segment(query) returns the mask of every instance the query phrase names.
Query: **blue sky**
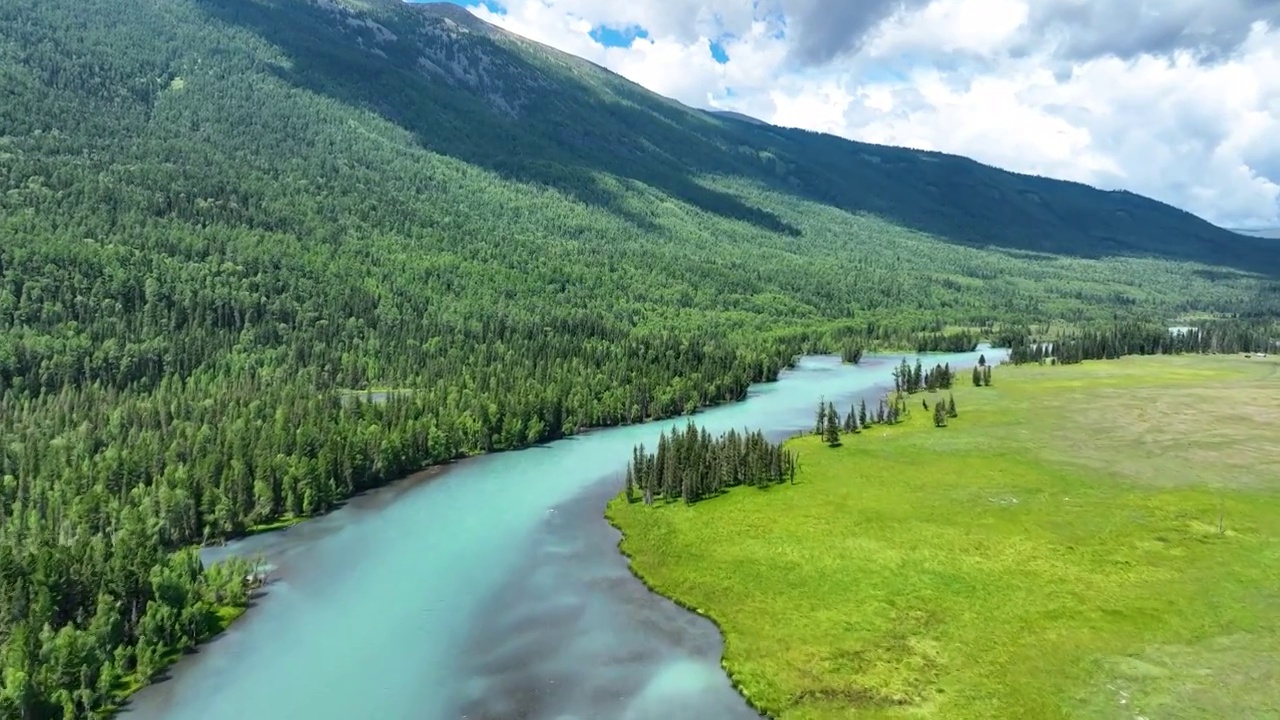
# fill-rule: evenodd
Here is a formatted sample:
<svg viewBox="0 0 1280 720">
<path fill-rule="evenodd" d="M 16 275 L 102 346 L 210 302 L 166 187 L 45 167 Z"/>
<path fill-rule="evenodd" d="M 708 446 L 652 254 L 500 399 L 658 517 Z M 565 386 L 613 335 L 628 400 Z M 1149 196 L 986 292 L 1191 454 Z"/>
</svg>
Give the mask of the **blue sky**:
<svg viewBox="0 0 1280 720">
<path fill-rule="evenodd" d="M 502 10 L 501 6 L 497 3 L 486 0 L 444 0 L 447 2 L 465 7 L 484 7 L 493 12 L 501 14 Z M 409 0 L 410 2 L 419 1 L 419 0 Z M 427 1 L 429 0 L 420 0 Z"/>
<path fill-rule="evenodd" d="M 590 35 L 595 42 L 606 48 L 628 48 L 634 39 L 649 39 L 649 31 L 641 26 L 615 27 L 598 25 L 592 28 Z M 725 64 L 730 60 L 725 45 L 732 36 L 711 39 L 709 51 L 712 58 L 719 64 Z M 488 0 L 444 0 L 465 7 L 482 7 L 495 14 L 502 15 L 506 13 L 499 3 Z"/>
</svg>

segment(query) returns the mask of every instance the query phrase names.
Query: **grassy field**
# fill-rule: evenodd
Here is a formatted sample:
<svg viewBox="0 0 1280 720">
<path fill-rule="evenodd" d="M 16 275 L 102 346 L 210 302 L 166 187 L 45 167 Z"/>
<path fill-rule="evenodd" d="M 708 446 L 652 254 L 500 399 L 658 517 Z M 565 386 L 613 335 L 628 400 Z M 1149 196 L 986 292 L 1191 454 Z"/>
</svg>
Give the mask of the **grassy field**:
<svg viewBox="0 0 1280 720">
<path fill-rule="evenodd" d="M 713 618 L 726 633 L 725 667 L 753 704 L 780 718 L 1056 718 L 1156 719 L 1280 717 L 1280 362 L 1239 357 L 1128 358 L 1066 367 L 998 367 L 992 388 L 957 387 L 958 418 L 939 430 L 918 404 L 905 425 L 866 432 L 831 450 L 810 437 L 791 441 L 802 462 L 797 484 L 761 490 L 742 488 L 692 507 L 610 504 L 609 518 L 626 533 L 622 546 L 637 573 L 657 590 Z"/>
</svg>

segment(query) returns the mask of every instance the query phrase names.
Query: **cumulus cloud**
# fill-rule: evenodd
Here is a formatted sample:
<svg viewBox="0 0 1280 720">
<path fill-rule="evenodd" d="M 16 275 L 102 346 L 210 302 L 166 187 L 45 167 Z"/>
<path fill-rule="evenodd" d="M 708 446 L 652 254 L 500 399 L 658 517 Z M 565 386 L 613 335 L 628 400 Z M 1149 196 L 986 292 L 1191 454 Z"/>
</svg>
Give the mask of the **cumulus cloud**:
<svg viewBox="0 0 1280 720">
<path fill-rule="evenodd" d="M 1229 55 L 1249 37 L 1253 23 L 1261 21 L 1275 23 L 1280 19 L 1280 0 L 1131 0 L 1123 2 L 1096 0 L 1045 0 L 1033 4 L 1024 43 L 1027 48 L 1046 41 L 1052 42 L 1056 53 L 1070 60 L 1084 60 L 1111 54 L 1128 60 L 1146 54 L 1166 54 L 1178 51 L 1186 51 L 1213 60 Z"/>
<path fill-rule="evenodd" d="M 928 0 L 864 0 L 860 1 L 838 0 L 782 0 L 779 5 L 787 20 L 788 35 L 791 39 L 791 57 L 803 64 L 822 64 L 861 48 L 867 35 L 883 21 L 897 14 L 928 5 Z"/>
<path fill-rule="evenodd" d="M 695 106 L 733 110 L 777 124 L 829 132 L 854 139 L 962 154 L 1003 168 L 1125 189 L 1160 199 L 1227 226 L 1280 226 L 1280 0 L 720 0 L 498 0 L 471 11 L 507 29 L 597 62 L 651 89 Z M 609 48 L 591 37 L 600 28 L 646 32 Z M 713 42 L 729 59 L 722 63 L 712 57 Z"/>
</svg>

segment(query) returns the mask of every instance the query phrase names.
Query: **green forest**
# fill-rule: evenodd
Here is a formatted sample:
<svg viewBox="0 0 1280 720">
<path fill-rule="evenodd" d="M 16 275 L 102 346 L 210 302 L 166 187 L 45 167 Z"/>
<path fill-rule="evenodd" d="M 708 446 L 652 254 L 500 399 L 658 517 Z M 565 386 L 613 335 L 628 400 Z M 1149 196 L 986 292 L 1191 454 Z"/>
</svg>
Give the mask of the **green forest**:
<svg viewBox="0 0 1280 720">
<path fill-rule="evenodd" d="M 1142 197 L 1003 172 L 957 157 L 873 146 L 715 117 L 659 98 L 599 68 L 488 28 L 455 7 L 289 0 L 7 0 L 0 10 L 0 716 L 30 720 L 104 715 L 175 656 L 224 626 L 247 603 L 246 566 L 204 568 L 192 548 L 332 509 L 352 494 L 452 458 L 546 442 L 591 427 L 675 416 L 742 397 L 749 383 L 774 379 L 796 354 L 818 350 L 859 356 L 863 348 L 937 349 L 1048 322 L 1074 327 L 1126 317 L 1142 323 L 1189 315 L 1262 319 L 1280 314 L 1276 259 L 1264 246 Z M 363 402 L 363 391 L 385 391 L 384 401 Z"/>
</svg>

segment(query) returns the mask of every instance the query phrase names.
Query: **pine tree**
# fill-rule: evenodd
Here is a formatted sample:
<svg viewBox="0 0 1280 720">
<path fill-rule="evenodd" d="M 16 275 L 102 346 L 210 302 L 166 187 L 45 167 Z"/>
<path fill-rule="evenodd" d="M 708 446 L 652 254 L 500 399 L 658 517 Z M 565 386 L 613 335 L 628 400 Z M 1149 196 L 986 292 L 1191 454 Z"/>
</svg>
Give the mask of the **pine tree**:
<svg viewBox="0 0 1280 720">
<path fill-rule="evenodd" d="M 950 394 L 947 403 L 947 411 L 948 417 L 953 418 L 958 417 L 958 413 L 956 408 L 954 396 Z"/>
<path fill-rule="evenodd" d="M 935 427 L 945 427 L 947 423 L 947 417 L 944 403 L 940 402 L 934 406 L 934 421 Z"/>
<path fill-rule="evenodd" d="M 858 422 L 861 427 L 866 427 L 868 424 L 868 413 L 865 398 L 860 401 L 858 413 Z"/>
<path fill-rule="evenodd" d="M 840 445 L 839 417 L 832 403 L 827 404 L 826 412 L 824 440 L 829 446 L 834 447 Z"/>
<path fill-rule="evenodd" d="M 629 463 L 626 470 L 625 483 L 625 494 L 628 504 L 633 503 L 634 501 L 634 476 L 633 465 Z"/>
<path fill-rule="evenodd" d="M 824 398 L 820 398 L 815 414 L 815 424 L 813 434 L 820 436 L 824 433 L 826 422 L 826 404 Z"/>
<path fill-rule="evenodd" d="M 978 360 L 978 366 L 984 366 L 986 365 L 986 361 L 985 354 L 980 354 L 980 356 Z"/>
<path fill-rule="evenodd" d="M 983 373 L 983 384 L 989 387 L 992 383 L 992 370 L 990 365 L 985 366 Z"/>
<path fill-rule="evenodd" d="M 972 380 L 974 387 L 981 387 L 983 384 L 983 375 L 981 366 L 977 366 L 973 367 Z"/>
</svg>

